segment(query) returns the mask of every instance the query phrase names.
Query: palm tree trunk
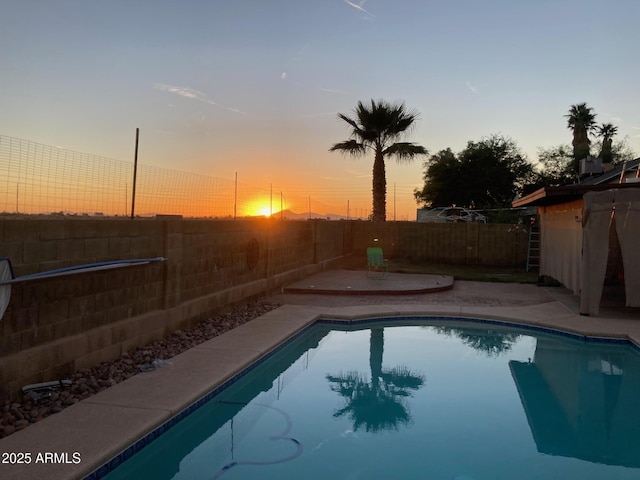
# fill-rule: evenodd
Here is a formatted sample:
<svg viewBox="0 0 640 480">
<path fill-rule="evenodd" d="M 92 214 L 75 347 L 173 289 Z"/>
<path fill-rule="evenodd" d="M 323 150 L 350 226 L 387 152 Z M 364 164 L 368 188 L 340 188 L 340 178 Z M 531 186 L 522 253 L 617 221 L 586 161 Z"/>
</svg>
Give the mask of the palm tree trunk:
<svg viewBox="0 0 640 480">
<path fill-rule="evenodd" d="M 381 147 L 377 147 L 376 150 L 373 168 L 373 185 L 372 189 L 373 199 L 373 206 L 372 221 L 386 221 L 386 178 L 384 158 Z"/>
<path fill-rule="evenodd" d="M 579 172 L 579 164 L 580 160 L 589 156 L 590 152 L 590 142 L 586 130 L 577 129 L 574 133 L 573 145 L 574 155 L 574 170 L 577 175 Z"/>
<path fill-rule="evenodd" d="M 608 137 L 605 137 L 602 142 L 602 146 L 600 156 L 602 159 L 603 163 L 613 163 L 612 148 L 612 139 Z"/>
</svg>

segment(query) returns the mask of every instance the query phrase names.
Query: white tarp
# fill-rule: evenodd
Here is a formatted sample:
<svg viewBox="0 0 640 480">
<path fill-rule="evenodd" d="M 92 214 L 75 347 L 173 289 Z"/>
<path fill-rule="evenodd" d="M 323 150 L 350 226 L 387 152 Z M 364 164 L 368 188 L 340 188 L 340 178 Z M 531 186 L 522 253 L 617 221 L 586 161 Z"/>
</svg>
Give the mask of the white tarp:
<svg viewBox="0 0 640 480">
<path fill-rule="evenodd" d="M 580 296 L 580 313 L 594 316 L 598 314 L 609 255 L 610 228 L 615 228 L 619 240 L 623 263 L 625 283 L 626 307 L 640 307 L 640 189 L 611 189 L 606 191 L 585 193 L 583 199 L 558 205 L 543 207 L 540 212 L 542 250 L 541 255 L 540 274 L 549 276 L 561 282 L 575 294 Z"/>
<path fill-rule="evenodd" d="M 540 263 L 540 275 L 546 275 L 560 281 L 577 295 L 580 293 L 580 272 L 582 241 L 582 232 L 581 223 L 583 204 L 582 200 L 578 200 L 569 203 L 544 207 L 540 213 L 541 235 L 541 243 L 542 247 Z"/>
<path fill-rule="evenodd" d="M 609 253 L 609 234 L 613 217 L 614 190 L 609 190 L 602 192 L 590 192 L 584 195 L 584 206 L 582 222 L 582 233 L 583 239 L 581 273 L 580 314 L 597 315 L 601 298 Z"/>
<path fill-rule="evenodd" d="M 601 298 L 609 251 L 609 232 L 613 220 L 619 241 L 623 262 L 625 285 L 626 307 L 640 307 L 640 189 L 614 189 L 601 192 L 590 192 L 584 195 L 583 231 L 583 243 L 581 271 L 580 313 L 597 316 Z"/>
<path fill-rule="evenodd" d="M 621 248 L 623 262 L 625 282 L 626 306 L 631 307 L 640 307 L 640 189 L 616 190 L 614 201 L 615 205 L 615 220 L 617 232 Z"/>
</svg>

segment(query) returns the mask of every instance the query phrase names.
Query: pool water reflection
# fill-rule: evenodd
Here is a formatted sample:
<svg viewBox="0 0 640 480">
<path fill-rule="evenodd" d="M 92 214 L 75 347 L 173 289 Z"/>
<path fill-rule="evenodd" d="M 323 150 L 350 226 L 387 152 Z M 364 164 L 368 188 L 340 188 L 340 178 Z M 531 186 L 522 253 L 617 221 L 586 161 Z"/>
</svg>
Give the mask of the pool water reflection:
<svg viewBox="0 0 640 480">
<path fill-rule="evenodd" d="M 513 479 L 627 479 L 640 478 L 640 354 L 630 346 L 580 341 L 559 336 L 480 323 L 465 323 L 431 319 L 422 321 L 374 323 L 352 327 L 316 325 L 255 368 L 110 473 L 108 479 L 138 478 L 159 479 L 276 479 L 285 478 L 326 479 Z"/>
</svg>

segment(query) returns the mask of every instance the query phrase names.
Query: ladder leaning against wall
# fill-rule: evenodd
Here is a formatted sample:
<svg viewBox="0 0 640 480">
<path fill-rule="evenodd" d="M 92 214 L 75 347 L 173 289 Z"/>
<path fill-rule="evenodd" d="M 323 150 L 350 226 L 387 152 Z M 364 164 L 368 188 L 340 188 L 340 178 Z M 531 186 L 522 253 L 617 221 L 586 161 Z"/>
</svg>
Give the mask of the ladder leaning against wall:
<svg viewBox="0 0 640 480">
<path fill-rule="evenodd" d="M 538 223 L 536 221 L 530 225 L 528 246 L 527 261 L 526 271 L 529 272 L 530 270 L 539 268 L 540 264 L 541 241 L 540 236 L 540 231 Z"/>
</svg>

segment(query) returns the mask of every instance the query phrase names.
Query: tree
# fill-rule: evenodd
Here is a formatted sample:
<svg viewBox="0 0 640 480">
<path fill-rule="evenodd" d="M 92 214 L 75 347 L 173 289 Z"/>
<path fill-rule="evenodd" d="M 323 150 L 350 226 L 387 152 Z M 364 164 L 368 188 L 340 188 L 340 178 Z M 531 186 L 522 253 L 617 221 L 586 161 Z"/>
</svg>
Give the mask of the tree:
<svg viewBox="0 0 640 480">
<path fill-rule="evenodd" d="M 414 196 L 419 203 L 436 206 L 448 206 L 454 204 L 458 204 L 457 188 L 452 188 L 452 184 L 459 175 L 460 164 L 457 157 L 449 147 L 430 157 L 425 163 L 424 186 L 422 190 L 414 190 Z"/>
<path fill-rule="evenodd" d="M 559 145 L 554 147 L 538 149 L 538 161 L 540 165 L 537 172 L 537 178 L 534 185 L 537 188 L 549 186 L 558 186 L 571 184 L 576 182 L 576 173 L 573 165 L 574 159 L 571 151 L 571 147 L 567 145 Z M 602 141 L 594 142 L 592 147 L 601 151 L 605 150 L 605 154 L 601 153 L 601 157 L 605 163 L 611 163 L 615 164 L 635 159 L 636 155 L 629 146 L 625 139 L 615 142 L 611 141 L 610 147 L 610 157 L 607 156 L 606 149 L 603 145 L 604 139 Z"/>
<path fill-rule="evenodd" d="M 422 190 L 413 191 L 417 202 L 432 206 L 447 206 L 451 205 L 483 207 L 509 206 L 515 195 L 521 191 L 524 184 L 533 182 L 535 176 L 532 165 L 527 161 L 514 140 L 500 135 L 493 135 L 476 142 L 470 140 L 465 149 L 456 156 L 450 149 L 440 151 L 425 164 L 426 170 L 424 175 L 425 185 Z"/>
<path fill-rule="evenodd" d="M 638 156 L 629 145 L 627 136 L 625 138 L 617 140 L 612 139 L 611 146 L 611 152 L 610 163 L 617 164 L 632 160 L 638 157 Z M 597 139 L 592 145 L 593 148 L 602 152 L 603 148 L 603 139 Z M 608 163 L 604 159 L 603 162 Z"/>
<path fill-rule="evenodd" d="M 568 114 L 566 115 L 568 128 L 573 131 L 573 139 L 572 143 L 574 160 L 573 165 L 575 175 L 579 172 L 579 161 L 590 155 L 590 146 L 591 142 L 589 138 L 589 134 L 595 126 L 595 120 L 596 114 L 593 113 L 593 109 L 585 103 L 580 103 L 571 106 Z"/>
<path fill-rule="evenodd" d="M 370 106 L 358 102 L 353 119 L 339 112 L 338 117 L 351 126 L 351 139 L 332 145 L 329 151 L 340 151 L 346 155 L 357 157 L 364 155 L 368 149 L 374 151 L 373 178 L 372 182 L 373 206 L 372 220 L 377 221 L 386 221 L 386 187 L 385 156 L 395 157 L 398 162 L 409 162 L 419 155 L 425 155 L 429 152 L 423 147 L 409 142 L 398 142 L 414 124 L 418 116 L 415 112 L 407 110 L 404 103 L 392 104 L 382 100 L 377 101 L 371 100 Z"/>
<path fill-rule="evenodd" d="M 469 142 L 466 148 L 460 155 L 462 166 L 462 179 L 469 196 L 476 206 L 510 206 L 513 199 L 526 183 L 531 183 L 533 176 L 533 166 L 528 162 L 515 141 L 509 138 L 497 135 L 493 135 L 482 139 L 478 142 Z"/>
<path fill-rule="evenodd" d="M 538 148 L 538 160 L 541 166 L 538 172 L 538 177 L 535 183 L 538 187 L 567 185 L 575 182 L 576 175 L 573 169 L 573 157 L 570 146 L 565 145 L 559 145 L 548 149 Z"/>
<path fill-rule="evenodd" d="M 613 141 L 613 137 L 617 132 L 617 127 L 610 123 L 606 123 L 596 127 L 597 134 L 602 140 L 600 155 L 599 155 L 603 162 L 604 163 L 613 163 L 612 145 Z"/>
</svg>

